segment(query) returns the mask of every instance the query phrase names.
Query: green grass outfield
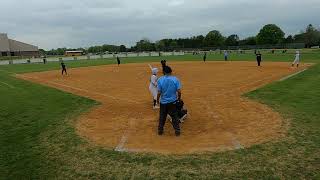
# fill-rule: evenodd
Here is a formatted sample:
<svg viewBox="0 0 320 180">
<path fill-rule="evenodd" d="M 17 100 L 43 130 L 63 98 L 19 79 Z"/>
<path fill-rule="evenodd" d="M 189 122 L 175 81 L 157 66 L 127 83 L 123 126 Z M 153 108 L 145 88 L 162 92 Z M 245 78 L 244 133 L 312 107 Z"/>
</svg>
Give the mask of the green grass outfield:
<svg viewBox="0 0 320 180">
<path fill-rule="evenodd" d="M 55 62 L 46 64 L 33 64 L 0 66 L 0 179 L 47 179 L 51 178 L 68 179 L 128 179 L 132 178 L 139 179 L 172 179 L 176 178 L 189 179 L 253 178 L 258 179 L 320 179 L 320 64 L 315 65 L 308 70 L 283 82 L 277 82 L 245 95 L 269 105 L 291 121 L 287 136 L 279 141 L 254 146 L 247 149 L 217 153 L 211 153 L 200 155 L 183 155 L 179 156 L 167 155 L 123 153 L 108 150 L 94 146 L 77 136 L 73 124 L 75 117 L 95 106 L 97 102 L 48 87 L 17 79 L 11 75 L 15 73 L 29 72 L 50 70 L 59 68 L 59 64 Z M 115 60 L 92 60 L 67 62 L 68 67 L 80 67 L 93 65 L 112 64 Z M 264 61 L 293 61 L 293 55 L 269 54 L 264 56 Z M 202 60 L 201 56 L 186 55 L 166 57 L 169 61 Z M 135 62 L 159 61 L 160 57 L 123 58 L 124 63 Z M 320 52 L 301 56 L 309 62 L 318 63 L 320 59 Z M 232 54 L 231 60 L 254 60 L 253 54 L 238 55 Z M 208 60 L 222 60 L 223 56 L 219 55 L 209 55 Z"/>
</svg>

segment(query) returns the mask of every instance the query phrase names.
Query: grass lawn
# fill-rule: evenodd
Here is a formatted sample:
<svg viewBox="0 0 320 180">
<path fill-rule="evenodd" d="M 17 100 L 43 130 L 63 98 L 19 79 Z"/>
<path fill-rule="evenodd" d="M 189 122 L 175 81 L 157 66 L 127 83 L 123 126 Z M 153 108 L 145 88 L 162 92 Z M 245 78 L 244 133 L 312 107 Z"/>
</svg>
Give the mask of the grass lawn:
<svg viewBox="0 0 320 180">
<path fill-rule="evenodd" d="M 73 126 L 73 121 L 78 114 L 87 111 L 98 103 L 91 100 L 54 89 L 14 78 L 12 73 L 19 73 L 59 69 L 59 63 L 50 63 L 46 64 L 33 64 L 0 66 L 0 175 L 0 179 L 46 179 L 50 178 L 69 179 L 86 179 L 90 178 L 103 179 L 127 179 L 131 178 L 142 179 L 163 178 L 200 179 L 242 178 L 289 179 L 320 179 L 320 173 L 320 86 L 320 63 L 299 75 L 282 82 L 277 82 L 245 95 L 256 100 L 269 105 L 289 120 L 288 136 L 278 141 L 254 146 L 247 149 L 218 153 L 211 153 L 200 155 L 186 155 L 180 156 L 149 154 L 141 154 L 121 153 L 108 150 L 93 145 L 78 137 Z M 106 64 L 114 64 L 115 60 L 98 60 L 67 62 L 68 68 Z M 265 54 L 264 61 L 292 61 L 294 54 L 280 55 Z M 137 58 L 123 58 L 124 63 L 136 62 L 159 61 L 159 57 L 141 57 Z M 169 60 L 202 60 L 201 56 L 186 55 L 186 56 L 165 57 Z M 233 54 L 230 59 L 237 60 L 254 60 L 253 54 L 237 55 Z M 320 53 L 315 53 L 302 56 L 310 62 L 320 62 Z M 208 60 L 223 60 L 222 54 L 208 55 Z"/>
</svg>

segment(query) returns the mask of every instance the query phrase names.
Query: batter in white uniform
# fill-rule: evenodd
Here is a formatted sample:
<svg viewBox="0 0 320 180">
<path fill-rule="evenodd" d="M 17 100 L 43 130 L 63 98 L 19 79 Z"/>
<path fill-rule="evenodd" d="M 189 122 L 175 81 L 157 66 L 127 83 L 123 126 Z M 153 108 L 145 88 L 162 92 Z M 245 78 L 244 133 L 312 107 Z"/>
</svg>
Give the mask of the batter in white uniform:
<svg viewBox="0 0 320 180">
<path fill-rule="evenodd" d="M 157 78 L 158 68 L 154 68 L 150 67 L 152 72 L 151 79 L 150 77 L 150 82 L 149 89 L 153 98 L 153 109 L 157 109 L 160 107 L 157 104 L 157 96 L 158 92 L 157 85 L 158 76 Z"/>
</svg>

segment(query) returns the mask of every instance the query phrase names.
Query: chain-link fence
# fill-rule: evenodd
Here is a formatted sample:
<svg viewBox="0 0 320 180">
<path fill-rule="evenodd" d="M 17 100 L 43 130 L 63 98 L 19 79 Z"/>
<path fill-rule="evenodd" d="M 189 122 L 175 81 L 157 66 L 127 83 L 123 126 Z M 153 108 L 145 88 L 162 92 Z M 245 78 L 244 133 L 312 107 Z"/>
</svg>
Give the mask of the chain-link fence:
<svg viewBox="0 0 320 180">
<path fill-rule="evenodd" d="M 180 56 L 186 54 L 182 51 L 174 51 L 172 52 L 147 52 L 133 53 L 129 52 L 127 53 L 111 54 L 91 55 L 78 56 L 68 57 L 57 57 L 37 58 L 29 58 L 14 60 L 2 60 L 0 61 L 0 65 L 17 64 L 41 63 L 51 62 L 66 61 L 87 60 L 106 59 L 110 59 L 118 57 L 124 58 L 129 57 L 146 57 L 167 56 Z"/>
</svg>

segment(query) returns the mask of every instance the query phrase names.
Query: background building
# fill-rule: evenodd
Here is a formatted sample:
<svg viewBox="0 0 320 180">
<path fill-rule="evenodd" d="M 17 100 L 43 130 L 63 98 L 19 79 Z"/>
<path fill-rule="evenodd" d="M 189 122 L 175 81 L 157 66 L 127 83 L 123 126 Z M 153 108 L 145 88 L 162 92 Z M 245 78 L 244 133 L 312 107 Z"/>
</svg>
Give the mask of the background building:
<svg viewBox="0 0 320 180">
<path fill-rule="evenodd" d="M 0 33 L 0 56 L 18 56 L 39 57 L 39 50 L 37 46 L 36 46 L 21 42 L 11 39 L 8 38 L 7 34 L 3 33 Z"/>
<path fill-rule="evenodd" d="M 85 53 L 84 52 L 79 50 L 77 51 L 65 51 L 65 56 L 81 56 Z"/>
</svg>

